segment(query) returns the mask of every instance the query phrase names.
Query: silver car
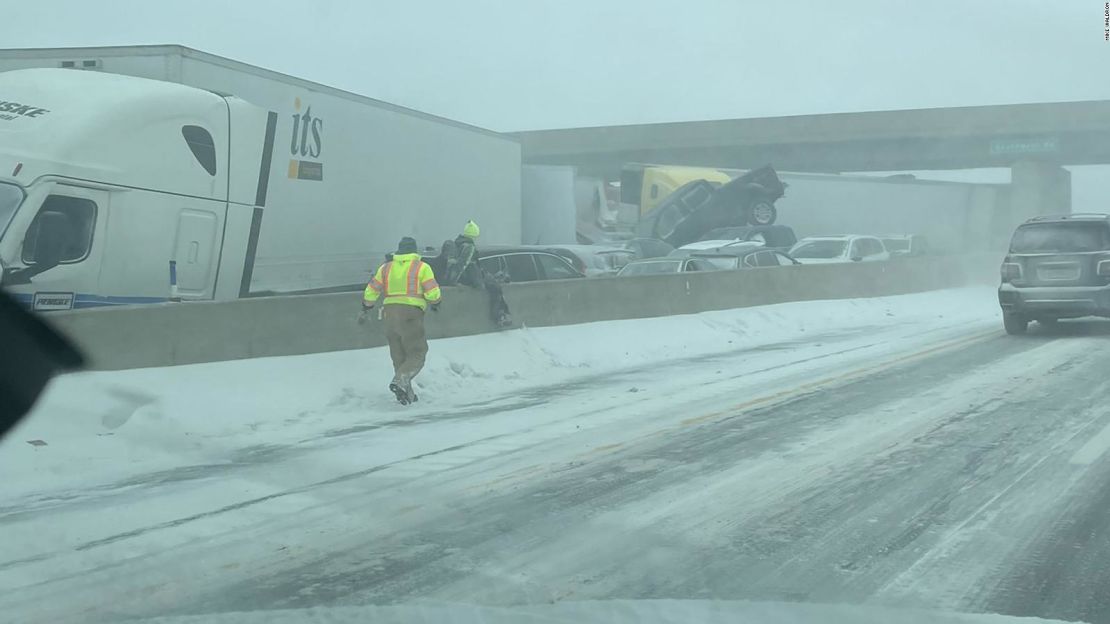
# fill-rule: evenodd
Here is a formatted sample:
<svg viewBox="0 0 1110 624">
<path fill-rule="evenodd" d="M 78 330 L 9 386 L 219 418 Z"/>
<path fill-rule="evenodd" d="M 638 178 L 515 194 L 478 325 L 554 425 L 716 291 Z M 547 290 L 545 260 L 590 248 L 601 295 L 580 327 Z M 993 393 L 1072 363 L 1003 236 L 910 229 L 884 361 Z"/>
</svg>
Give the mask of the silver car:
<svg viewBox="0 0 1110 624">
<path fill-rule="evenodd" d="M 658 258 L 631 262 L 620 269 L 616 276 L 641 275 L 674 274 L 683 272 L 712 271 L 717 270 L 717 266 L 712 263 L 709 258 Z"/>
</svg>

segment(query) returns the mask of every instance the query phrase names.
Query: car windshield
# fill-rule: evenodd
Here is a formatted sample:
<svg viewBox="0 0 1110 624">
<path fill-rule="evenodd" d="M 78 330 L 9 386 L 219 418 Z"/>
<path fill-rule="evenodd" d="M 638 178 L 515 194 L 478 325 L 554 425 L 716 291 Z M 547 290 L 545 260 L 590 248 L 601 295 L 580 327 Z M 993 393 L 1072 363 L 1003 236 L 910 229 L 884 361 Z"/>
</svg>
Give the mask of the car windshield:
<svg viewBox="0 0 1110 624">
<path fill-rule="evenodd" d="M 649 239 L 640 239 L 627 243 L 627 248 L 644 258 L 665 256 L 674 249 L 671 245 L 659 240 Z"/>
<path fill-rule="evenodd" d="M 903 238 L 889 238 L 885 239 L 882 239 L 885 247 L 889 252 L 909 251 L 910 247 L 910 240 Z"/>
<path fill-rule="evenodd" d="M 1043 223 L 1023 225 L 1016 230 L 1009 250 L 1014 253 L 1051 253 L 1086 252 L 1110 250 L 1110 229 L 1104 221 L 1092 221 L 1094 222 Z"/>
<path fill-rule="evenodd" d="M 800 243 L 790 251 L 790 255 L 796 258 L 821 259 L 826 259 L 837 258 L 843 256 L 847 245 L 847 241 L 841 240 L 813 240 L 811 241 L 805 241 Z"/>
<path fill-rule="evenodd" d="M 672 273 L 676 273 L 680 271 L 682 266 L 682 261 L 674 261 L 642 262 L 636 262 L 626 265 L 620 270 L 619 275 L 623 276 L 628 275 L 661 274 Z"/>
<path fill-rule="evenodd" d="M 635 255 L 632 251 L 626 250 L 610 250 L 597 253 L 594 257 L 595 261 L 595 268 L 611 270 L 619 269 L 632 261 Z"/>
<path fill-rule="evenodd" d="M 740 260 L 738 256 L 722 256 L 720 255 L 710 256 L 695 254 L 692 257 L 708 262 L 718 269 L 734 269 L 739 266 Z"/>
<path fill-rule="evenodd" d="M 588 268 L 599 270 L 608 270 L 613 268 L 611 257 L 605 254 L 589 254 L 585 259 Z"/>
<path fill-rule="evenodd" d="M 719 247 L 718 250 L 724 253 L 733 254 L 743 253 L 750 250 L 765 247 L 764 242 L 752 240 L 754 241 L 746 241 L 730 243 Z"/>
<path fill-rule="evenodd" d="M 20 188 L 14 185 L 4 183 L 0 183 L 0 237 L 2 237 L 7 227 L 24 198 L 24 193 Z"/>
</svg>

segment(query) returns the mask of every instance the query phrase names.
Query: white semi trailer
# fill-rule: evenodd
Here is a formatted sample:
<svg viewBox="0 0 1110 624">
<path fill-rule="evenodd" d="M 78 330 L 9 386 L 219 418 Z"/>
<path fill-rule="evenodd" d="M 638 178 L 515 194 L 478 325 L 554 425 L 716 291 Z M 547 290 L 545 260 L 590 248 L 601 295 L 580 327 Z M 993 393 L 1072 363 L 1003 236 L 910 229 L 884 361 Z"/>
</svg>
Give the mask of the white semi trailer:
<svg viewBox="0 0 1110 624">
<path fill-rule="evenodd" d="M 521 233 L 520 144 L 509 137 L 177 46 L 0 51 L 0 258 L 3 287 L 40 310 L 181 299 L 230 299 L 262 293 L 303 292 L 359 285 L 401 236 L 415 236 L 421 245 L 435 245 L 455 235 L 469 218 L 481 224 L 484 242 L 519 244 Z M 176 286 L 171 285 L 170 262 L 176 265 Z"/>
<path fill-rule="evenodd" d="M 926 236 L 936 250 L 953 253 L 993 250 L 1005 245 L 1012 230 L 1008 221 L 1006 185 L 933 181 L 900 176 L 889 177 L 794 173 L 781 173 L 780 177 L 788 185 L 784 196 L 776 202 L 780 223 L 792 226 L 799 237 L 842 234 L 920 234 Z"/>
</svg>

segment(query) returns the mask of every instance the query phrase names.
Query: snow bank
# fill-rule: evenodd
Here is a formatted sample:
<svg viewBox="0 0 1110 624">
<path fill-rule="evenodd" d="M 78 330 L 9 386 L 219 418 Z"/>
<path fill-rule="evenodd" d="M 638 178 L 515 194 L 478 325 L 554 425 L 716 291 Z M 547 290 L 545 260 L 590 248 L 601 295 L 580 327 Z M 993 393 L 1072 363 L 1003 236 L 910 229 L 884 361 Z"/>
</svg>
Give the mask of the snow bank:
<svg viewBox="0 0 1110 624">
<path fill-rule="evenodd" d="M 923 332 L 942 323 L 979 322 L 999 315 L 992 289 L 969 288 L 872 299 L 800 302 L 689 315 L 522 330 L 433 341 L 426 368 L 416 382 L 421 402 L 408 408 L 397 405 L 386 388 L 392 372 L 385 348 L 160 368 L 72 374 L 55 380 L 31 416 L 0 443 L 0 469 L 6 477 L 0 488 L 0 499 L 11 499 L 81 482 L 94 484 L 136 473 L 187 465 L 235 461 L 233 451 L 264 452 L 267 445 L 295 442 L 326 430 L 416 417 L 538 387 L 581 379 L 597 379 L 626 369 L 780 343 L 813 341 L 827 335 L 860 332 L 883 326 L 920 326 Z M 28 444 L 39 439 L 46 445 Z"/>
</svg>

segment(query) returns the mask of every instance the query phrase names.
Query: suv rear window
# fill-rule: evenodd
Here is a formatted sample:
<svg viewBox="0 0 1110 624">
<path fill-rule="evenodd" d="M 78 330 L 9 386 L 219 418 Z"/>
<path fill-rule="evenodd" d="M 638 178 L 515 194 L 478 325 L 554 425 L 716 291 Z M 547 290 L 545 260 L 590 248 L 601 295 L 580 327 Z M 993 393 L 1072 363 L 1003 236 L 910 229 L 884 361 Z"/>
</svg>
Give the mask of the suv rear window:
<svg viewBox="0 0 1110 624">
<path fill-rule="evenodd" d="M 1015 232 L 1010 249 L 1011 253 L 1059 253 L 1101 251 L 1110 249 L 1110 229 L 1105 222 L 1072 222 L 1068 223 L 1050 223 L 1028 224 L 1020 226 Z"/>
</svg>

